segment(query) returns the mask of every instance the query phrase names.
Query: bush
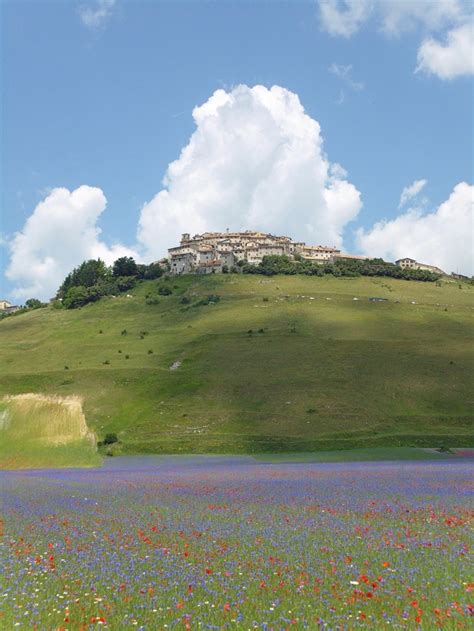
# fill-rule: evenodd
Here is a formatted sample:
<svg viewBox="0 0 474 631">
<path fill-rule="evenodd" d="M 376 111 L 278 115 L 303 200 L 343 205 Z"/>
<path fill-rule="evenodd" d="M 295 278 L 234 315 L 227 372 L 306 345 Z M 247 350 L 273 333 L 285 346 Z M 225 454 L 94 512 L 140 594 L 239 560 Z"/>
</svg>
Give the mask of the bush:
<svg viewBox="0 0 474 631">
<path fill-rule="evenodd" d="M 160 302 L 158 298 L 154 297 L 155 298 L 149 298 L 145 301 L 147 305 L 158 305 Z"/>
<path fill-rule="evenodd" d="M 210 304 L 217 304 L 220 300 L 220 296 L 211 294 L 206 297 L 195 303 L 195 306 L 206 306 Z"/>
<path fill-rule="evenodd" d="M 64 306 L 68 309 L 73 309 L 85 305 L 89 300 L 89 294 L 88 289 L 84 286 L 73 286 L 68 290 L 66 295 L 63 301 Z"/>
<path fill-rule="evenodd" d="M 110 289 L 112 293 L 115 291 L 115 293 L 121 293 L 129 290 L 135 287 L 137 281 L 135 276 L 118 276 Z"/>
<path fill-rule="evenodd" d="M 185 296 L 183 296 L 180 301 L 182 305 L 183 304 L 186 305 L 190 304 L 191 301 L 189 297 Z"/>
<path fill-rule="evenodd" d="M 164 286 L 160 286 L 158 289 L 158 294 L 163 296 L 167 296 L 173 294 L 172 289 L 171 289 L 168 287 Z"/>
<path fill-rule="evenodd" d="M 103 445 L 110 445 L 119 442 L 117 435 L 114 433 L 107 433 L 104 438 L 102 442 Z"/>
</svg>

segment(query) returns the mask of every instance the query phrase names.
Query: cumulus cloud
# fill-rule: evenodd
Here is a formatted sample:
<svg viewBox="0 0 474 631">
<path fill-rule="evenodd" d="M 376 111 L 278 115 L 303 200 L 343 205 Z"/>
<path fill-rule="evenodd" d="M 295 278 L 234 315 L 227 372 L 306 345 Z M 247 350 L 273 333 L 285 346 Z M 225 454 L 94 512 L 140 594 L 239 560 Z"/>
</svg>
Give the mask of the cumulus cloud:
<svg viewBox="0 0 474 631">
<path fill-rule="evenodd" d="M 456 185 L 448 199 L 432 212 L 424 213 L 418 209 L 410 209 L 392 220 L 378 222 L 369 230 L 358 229 L 357 234 L 357 243 L 362 252 L 370 256 L 382 257 L 388 260 L 394 260 L 408 256 L 422 262 L 435 265 L 447 272 L 458 272 L 470 275 L 474 274 L 473 259 L 473 237 L 474 215 L 473 210 L 474 186 L 462 182 Z"/>
<path fill-rule="evenodd" d="M 424 40 L 418 52 L 418 62 L 417 71 L 423 71 L 429 74 L 435 75 L 442 79 L 452 79 L 464 75 L 469 75 L 474 74 L 474 29 L 472 21 L 465 24 L 448 32 L 444 43 L 432 38 Z"/>
<path fill-rule="evenodd" d="M 360 193 L 346 178 L 344 170 L 338 165 L 330 163 L 324 153 L 319 123 L 306 114 L 296 94 L 276 85 L 270 89 L 260 85 L 253 87 L 241 85 L 229 91 L 218 90 L 203 104 L 192 111 L 196 129 L 178 159 L 170 164 L 163 182 L 164 188 L 142 208 L 139 222 L 138 239 L 151 259 L 163 255 L 170 243 L 176 243 L 182 232 L 201 232 L 206 230 L 241 229 L 261 229 L 294 236 L 314 242 L 341 245 L 344 226 L 356 217 L 361 206 Z"/>
<path fill-rule="evenodd" d="M 400 208 L 406 204 L 410 200 L 417 196 L 426 185 L 427 181 L 426 179 L 423 179 L 414 181 L 411 185 L 404 188 L 401 193 L 399 207 Z"/>
<path fill-rule="evenodd" d="M 119 244 L 110 247 L 100 240 L 101 229 L 96 224 L 106 205 L 107 201 L 101 189 L 84 185 L 72 191 L 65 188 L 54 188 L 45 199 L 38 204 L 20 232 L 16 233 L 9 242 L 10 262 L 6 271 L 6 277 L 16 285 L 12 295 L 19 299 L 26 299 L 32 297 L 47 299 L 53 296 L 67 273 L 84 260 L 91 258 L 100 258 L 109 264 L 122 255 L 137 256 L 135 252 Z"/>
<path fill-rule="evenodd" d="M 427 5 L 426 0 L 331 0 L 319 0 L 319 9 L 321 24 L 324 30 L 334 36 L 351 37 L 370 21 L 387 36 L 399 36 L 406 32 L 420 29 L 425 35 L 418 51 L 418 64 L 416 70 L 437 76 L 443 80 L 474 73 L 473 45 L 472 4 L 463 0 L 438 0 Z"/>
<path fill-rule="evenodd" d="M 90 29 L 97 29 L 103 27 L 110 18 L 117 0 L 97 0 L 94 5 L 82 6 L 79 9 L 79 16 L 83 24 Z"/>
</svg>

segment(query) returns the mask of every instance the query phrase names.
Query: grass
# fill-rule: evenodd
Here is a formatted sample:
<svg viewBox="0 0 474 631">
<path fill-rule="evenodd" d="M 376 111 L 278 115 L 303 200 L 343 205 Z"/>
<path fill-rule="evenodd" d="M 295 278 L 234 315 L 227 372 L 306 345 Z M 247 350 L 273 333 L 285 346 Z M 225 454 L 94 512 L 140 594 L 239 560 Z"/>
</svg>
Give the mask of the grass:
<svg viewBox="0 0 474 631">
<path fill-rule="evenodd" d="M 447 458 L 456 458 L 456 450 L 451 450 L 446 453 L 441 453 L 437 450 L 420 448 L 406 447 L 397 447 L 379 448 L 337 450 L 328 451 L 287 453 L 279 454 L 275 453 L 261 454 L 255 457 L 258 462 L 281 463 L 317 463 L 342 462 L 396 461 L 409 460 L 409 461 L 440 460 Z"/>
<path fill-rule="evenodd" d="M 88 429 L 82 410 L 81 400 L 77 397 L 55 397 L 31 394 L 25 394 L 11 397 L 5 397 L 0 403 L 0 468 L 40 468 L 46 466 L 64 467 L 69 466 L 93 466 L 100 463 L 95 444 L 95 437 Z"/>
<path fill-rule="evenodd" d="M 436 284 L 374 278 L 352 279 L 215 275 L 208 277 L 191 276 L 143 283 L 131 292 L 133 297 L 110 298 L 74 311 L 43 309 L 0 321 L 0 396 L 29 392 L 83 397 L 87 423 L 101 439 L 108 431 L 118 434 L 123 453 L 266 453 L 398 447 L 473 446 L 472 417 L 472 383 L 474 286 L 447 282 Z M 370 296 L 388 297 L 387 303 L 369 303 Z M 171 296 L 158 294 L 164 284 L 172 290 Z M 220 302 L 205 304 L 208 295 L 219 296 Z"/>
</svg>

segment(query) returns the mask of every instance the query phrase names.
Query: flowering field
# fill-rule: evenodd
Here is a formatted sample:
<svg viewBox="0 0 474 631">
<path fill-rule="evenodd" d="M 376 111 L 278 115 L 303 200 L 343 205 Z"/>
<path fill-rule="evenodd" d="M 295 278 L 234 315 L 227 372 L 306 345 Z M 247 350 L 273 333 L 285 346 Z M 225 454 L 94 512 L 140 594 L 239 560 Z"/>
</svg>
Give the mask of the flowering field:
<svg viewBox="0 0 474 631">
<path fill-rule="evenodd" d="M 469 556 L 474 512 L 470 496 L 473 467 L 468 461 L 430 463 L 260 464 L 242 459 L 140 459 L 110 460 L 103 469 L 14 472 L 1 472 L 4 528 L 0 570 L 2 577 L 0 627 L 6 629 L 216 629 L 232 628 L 253 629 L 355 629 L 359 628 L 472 629 L 474 582 Z"/>
</svg>

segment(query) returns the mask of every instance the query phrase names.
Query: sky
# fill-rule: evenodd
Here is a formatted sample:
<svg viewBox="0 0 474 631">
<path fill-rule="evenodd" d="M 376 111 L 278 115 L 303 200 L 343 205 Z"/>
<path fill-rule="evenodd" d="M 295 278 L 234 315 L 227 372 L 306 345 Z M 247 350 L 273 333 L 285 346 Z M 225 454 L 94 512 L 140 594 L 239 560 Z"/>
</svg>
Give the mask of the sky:
<svg viewBox="0 0 474 631">
<path fill-rule="evenodd" d="M 451 272 L 473 275 L 473 11 L 465 0 L 397 0 L 227 1 L 53 0 L 3 0 L 1 7 L 2 54 L 0 248 L 0 296 L 19 304 L 30 298 L 50 299 L 67 273 L 85 259 L 100 257 L 108 263 L 125 254 L 143 263 L 157 260 L 179 241 L 182 231 L 257 229 L 392 261 L 408 256 Z"/>
</svg>

